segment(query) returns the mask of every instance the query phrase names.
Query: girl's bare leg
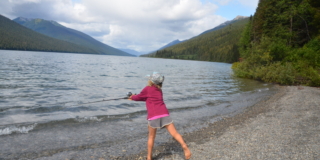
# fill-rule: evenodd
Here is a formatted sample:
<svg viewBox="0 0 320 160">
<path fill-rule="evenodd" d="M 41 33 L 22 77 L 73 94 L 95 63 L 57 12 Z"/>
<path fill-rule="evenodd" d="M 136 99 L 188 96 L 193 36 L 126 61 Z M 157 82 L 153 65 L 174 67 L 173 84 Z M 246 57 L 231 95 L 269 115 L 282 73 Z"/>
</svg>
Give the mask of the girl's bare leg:
<svg viewBox="0 0 320 160">
<path fill-rule="evenodd" d="M 191 153 L 189 149 L 183 139 L 181 135 L 177 132 L 173 123 L 172 123 L 168 125 L 167 124 L 166 128 L 168 131 L 172 136 L 172 137 L 180 143 L 184 151 L 185 157 L 185 159 L 190 159 L 191 157 Z"/>
<path fill-rule="evenodd" d="M 155 128 L 151 128 L 153 127 L 148 126 L 149 133 L 148 140 L 148 149 L 147 160 L 152 160 L 152 152 L 154 144 L 155 136 L 156 138 L 156 133 L 157 129 Z"/>
</svg>

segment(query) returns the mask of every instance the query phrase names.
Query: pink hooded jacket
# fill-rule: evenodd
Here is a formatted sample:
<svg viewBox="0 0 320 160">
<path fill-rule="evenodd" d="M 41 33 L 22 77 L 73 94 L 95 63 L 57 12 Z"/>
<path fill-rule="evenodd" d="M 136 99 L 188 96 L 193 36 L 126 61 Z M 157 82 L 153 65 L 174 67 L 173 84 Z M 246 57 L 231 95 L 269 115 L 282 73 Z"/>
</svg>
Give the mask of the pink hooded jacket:
<svg viewBox="0 0 320 160">
<path fill-rule="evenodd" d="M 139 93 L 141 94 L 134 95 L 130 98 L 135 101 L 146 101 L 146 105 L 148 116 L 147 114 L 147 119 L 150 120 L 159 118 L 167 116 L 169 116 L 169 113 L 163 100 L 163 95 L 161 90 L 154 86 L 147 86 Z"/>
</svg>

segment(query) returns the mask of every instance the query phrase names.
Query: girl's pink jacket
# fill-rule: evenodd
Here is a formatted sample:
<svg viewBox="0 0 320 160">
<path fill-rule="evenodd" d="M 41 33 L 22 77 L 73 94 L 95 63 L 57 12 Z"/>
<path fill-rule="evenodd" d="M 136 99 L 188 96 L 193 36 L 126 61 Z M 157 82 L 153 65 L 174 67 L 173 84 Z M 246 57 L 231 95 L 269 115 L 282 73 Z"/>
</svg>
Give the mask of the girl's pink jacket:
<svg viewBox="0 0 320 160">
<path fill-rule="evenodd" d="M 163 100 L 163 95 L 161 90 L 154 86 L 147 86 L 139 93 L 141 94 L 134 95 L 130 98 L 135 101 L 146 101 L 146 105 L 148 116 L 147 114 L 147 119 L 152 119 L 153 117 L 165 115 L 169 115 L 168 109 L 167 109 L 165 104 Z"/>
</svg>

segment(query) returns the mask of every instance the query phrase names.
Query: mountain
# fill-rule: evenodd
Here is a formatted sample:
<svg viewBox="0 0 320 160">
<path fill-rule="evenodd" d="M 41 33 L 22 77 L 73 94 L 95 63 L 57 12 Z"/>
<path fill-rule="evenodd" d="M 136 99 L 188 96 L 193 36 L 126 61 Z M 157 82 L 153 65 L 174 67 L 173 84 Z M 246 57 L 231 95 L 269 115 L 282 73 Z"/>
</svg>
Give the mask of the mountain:
<svg viewBox="0 0 320 160">
<path fill-rule="evenodd" d="M 249 17 L 242 16 L 238 16 L 232 20 L 228 21 L 225 22 L 219 25 L 218 26 L 213 28 L 206 31 L 205 31 L 197 36 L 193 37 L 193 38 L 203 35 L 207 34 L 207 33 L 221 29 L 227 26 L 240 20 L 242 20 L 247 18 Z M 173 41 L 162 47 L 155 51 L 153 51 L 147 54 L 143 55 L 140 56 L 145 57 L 151 57 L 155 56 L 156 52 L 160 50 L 162 50 L 169 47 L 176 45 L 183 42 L 188 41 L 188 40 L 181 41 L 177 40 L 176 40 L 174 41 Z"/>
<path fill-rule="evenodd" d="M 177 39 L 178 40 L 175 40 L 162 47 L 157 50 L 159 50 L 172 46 L 180 43 L 184 41 L 181 41 Z"/>
<path fill-rule="evenodd" d="M 118 49 L 122 51 L 123 51 L 132 55 L 138 56 L 142 54 L 143 54 L 143 53 L 130 49 Z"/>
<path fill-rule="evenodd" d="M 161 50 L 168 47 L 178 44 L 184 41 L 181 41 L 177 39 L 178 40 L 175 40 L 158 49 L 154 51 L 152 51 L 146 54 L 141 55 L 142 57 L 146 57 L 151 56 L 155 54 L 157 50 Z"/>
<path fill-rule="evenodd" d="M 239 57 L 238 43 L 242 32 L 248 22 L 249 18 L 238 17 L 230 21 L 228 21 L 212 29 L 206 31 L 201 34 L 190 39 L 171 46 L 146 55 L 141 55 L 147 57 L 166 58 L 181 59 L 196 60 L 207 61 L 224 62 L 231 63 L 237 61 Z"/>
<path fill-rule="evenodd" d="M 237 17 L 232 20 L 228 21 L 225 22 L 221 24 L 216 27 L 215 27 L 212 29 L 206 31 L 200 34 L 200 35 L 205 34 L 209 32 L 211 32 L 217 30 L 218 30 L 225 27 L 230 24 L 237 22 L 239 20 L 241 20 L 249 17 L 243 16 L 238 15 Z"/>
<path fill-rule="evenodd" d="M 13 50 L 22 50 L 35 51 L 58 52 L 81 53 L 89 53 L 98 54 L 94 50 L 68 42 L 49 37 L 42 34 L 36 32 L 20 25 L 9 19 L 1 15 L 0 16 L 0 49 Z"/>
<path fill-rule="evenodd" d="M 14 19 L 15 22 L 32 30 L 50 37 L 69 42 L 79 45 L 83 46 L 92 50 L 99 54 L 113 55 L 128 56 L 134 56 L 132 55 L 127 53 L 107 45 L 96 40 L 88 35 L 76 30 L 69 28 L 66 27 L 54 21 L 50 21 L 41 19 L 34 19 L 21 17 L 17 17 L 19 18 Z"/>
</svg>

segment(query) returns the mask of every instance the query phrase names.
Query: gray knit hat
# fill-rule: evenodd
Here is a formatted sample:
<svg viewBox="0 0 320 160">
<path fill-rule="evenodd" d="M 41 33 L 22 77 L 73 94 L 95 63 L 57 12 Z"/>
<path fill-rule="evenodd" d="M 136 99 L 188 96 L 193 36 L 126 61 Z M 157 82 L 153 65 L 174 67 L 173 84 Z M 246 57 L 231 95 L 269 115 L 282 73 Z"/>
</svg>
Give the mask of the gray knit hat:
<svg viewBox="0 0 320 160">
<path fill-rule="evenodd" d="M 153 72 L 153 74 L 152 75 L 148 75 L 150 82 L 151 80 L 154 84 L 158 85 L 162 83 L 163 83 L 164 79 L 164 76 L 157 72 Z"/>
</svg>

